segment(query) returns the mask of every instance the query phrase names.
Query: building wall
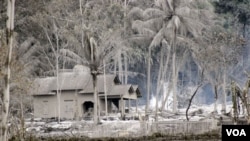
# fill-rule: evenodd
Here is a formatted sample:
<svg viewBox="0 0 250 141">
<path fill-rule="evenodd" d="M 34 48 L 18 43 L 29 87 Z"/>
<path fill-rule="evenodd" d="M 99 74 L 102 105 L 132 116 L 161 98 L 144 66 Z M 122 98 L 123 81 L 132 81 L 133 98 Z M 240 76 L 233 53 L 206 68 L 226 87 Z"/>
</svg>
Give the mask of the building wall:
<svg viewBox="0 0 250 141">
<path fill-rule="evenodd" d="M 60 118 L 73 119 L 75 118 L 73 117 L 82 117 L 83 115 L 83 103 L 87 101 L 89 101 L 93 102 L 93 94 L 80 94 L 76 95 L 76 91 L 63 91 L 61 92 L 60 101 Z M 57 97 L 56 95 L 50 96 L 43 96 L 39 95 L 41 96 L 34 96 L 33 100 L 34 108 L 34 117 L 37 118 L 47 118 L 58 117 L 58 106 Z"/>
<path fill-rule="evenodd" d="M 93 102 L 94 104 L 94 99 L 93 94 L 78 94 L 78 92 L 74 90 L 75 91 L 63 91 L 61 92 L 60 101 L 60 118 L 73 119 L 76 117 L 81 118 L 85 115 L 83 108 L 83 104 L 86 102 Z M 57 97 L 58 96 L 55 95 L 51 96 L 35 96 L 34 99 L 34 116 L 38 118 L 47 118 L 58 117 L 58 106 Z M 105 100 L 103 99 L 99 99 L 100 108 L 100 112 L 104 114 L 105 112 Z M 112 112 L 112 102 L 108 100 L 108 113 Z"/>
<path fill-rule="evenodd" d="M 57 117 L 57 107 L 56 96 L 54 95 L 52 96 L 35 96 L 34 99 L 34 117 L 37 118 L 46 118 Z"/>
<path fill-rule="evenodd" d="M 75 106 L 76 108 L 75 103 L 75 93 L 77 92 L 73 91 L 63 91 L 61 92 L 60 105 L 60 112 L 61 118 L 73 119 L 75 116 L 75 108 L 76 110 Z"/>
<path fill-rule="evenodd" d="M 100 112 L 104 114 L 105 114 L 106 109 L 105 106 L 106 108 L 105 103 L 105 99 L 100 99 Z M 111 113 L 112 111 L 112 102 L 109 100 L 107 100 L 107 109 L 108 113 Z"/>
<path fill-rule="evenodd" d="M 92 102 L 94 105 L 94 99 L 93 94 L 76 94 L 79 92 L 75 91 L 63 91 L 61 95 L 61 116 L 62 118 L 73 119 L 74 117 L 78 117 L 82 118 L 85 115 L 84 110 L 83 104 L 86 102 Z"/>
<path fill-rule="evenodd" d="M 94 99 L 93 94 L 79 94 L 78 97 L 78 102 L 77 100 L 78 105 L 79 117 L 83 117 L 85 113 L 84 114 L 83 105 L 85 102 L 93 102 L 94 104 Z"/>
</svg>

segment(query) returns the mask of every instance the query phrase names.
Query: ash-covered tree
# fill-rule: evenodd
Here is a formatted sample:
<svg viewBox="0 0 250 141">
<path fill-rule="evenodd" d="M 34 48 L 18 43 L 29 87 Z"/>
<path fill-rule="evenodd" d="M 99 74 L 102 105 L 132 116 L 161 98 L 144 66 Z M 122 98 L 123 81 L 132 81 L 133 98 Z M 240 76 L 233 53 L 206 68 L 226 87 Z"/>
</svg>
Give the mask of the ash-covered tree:
<svg viewBox="0 0 250 141">
<path fill-rule="evenodd" d="M 228 13 L 233 15 L 234 19 L 243 25 L 243 37 L 245 37 L 246 30 L 246 26 L 250 24 L 250 8 L 249 10 L 250 5 L 250 1 L 248 0 L 220 0 L 215 2 L 216 10 L 216 12 L 223 14 Z"/>
<path fill-rule="evenodd" d="M 220 0 L 215 2 L 216 12 L 222 15 L 224 15 L 225 19 L 227 19 L 224 25 L 224 27 L 230 29 L 230 28 L 234 28 L 236 32 L 239 32 L 242 37 L 248 39 L 248 28 L 250 24 L 250 8 L 249 10 L 250 5 L 250 1 L 248 0 Z M 242 59 L 238 66 L 239 68 L 240 66 L 242 70 L 245 69 L 246 69 L 250 66 L 248 65 L 249 59 L 249 48 L 247 44 L 243 44 L 245 45 L 242 45 L 242 55 L 241 53 L 242 58 L 240 59 Z M 237 72 L 238 74 L 240 73 L 238 72 Z M 242 71 L 241 75 L 243 73 Z"/>
<path fill-rule="evenodd" d="M 151 37 L 151 42 L 148 46 L 148 60 L 147 77 L 148 81 L 147 86 L 147 101 L 146 112 L 147 114 L 149 99 L 151 83 L 150 72 L 151 64 L 151 51 L 153 47 L 158 46 L 163 42 L 167 43 L 171 47 L 172 71 L 172 88 L 174 99 L 173 110 L 176 114 L 177 110 L 177 82 L 178 76 L 176 57 L 176 53 L 179 47 L 183 46 L 180 44 L 184 42 L 186 43 L 190 42 L 197 43 L 198 38 L 202 35 L 202 31 L 209 28 L 209 24 L 213 20 L 211 20 L 213 13 L 211 4 L 207 1 L 202 1 L 194 0 L 196 1 L 166 0 L 158 0 L 154 2 L 154 6 L 144 10 L 137 7 L 131 10 L 131 16 L 136 15 L 135 16 L 140 18 L 139 20 L 135 20 L 133 25 L 135 30 L 139 35 L 144 36 Z"/>
<path fill-rule="evenodd" d="M 4 64 L 2 68 L 1 69 L 1 73 L 3 76 L 3 80 L 4 80 L 3 84 L 3 88 L 0 96 L 1 104 L 1 114 L 0 133 L 0 139 L 3 141 L 7 141 L 8 139 L 7 132 L 8 134 L 8 119 L 9 111 L 10 91 L 10 85 L 11 67 L 12 51 L 13 47 L 14 33 L 14 26 L 15 0 L 8 0 L 7 3 L 7 13 L 6 32 L 6 36 L 4 39 L 3 35 L 0 35 L 1 43 L 1 48 L 6 48 L 6 58 L 2 61 L 4 61 Z M 5 42 L 4 40 L 5 38 Z"/>
<path fill-rule="evenodd" d="M 212 27 L 210 32 L 205 37 L 206 39 L 203 46 L 205 46 L 204 48 L 200 48 L 200 50 L 193 50 L 193 56 L 197 65 L 204 70 L 204 76 L 209 84 L 210 83 L 213 89 L 214 95 L 214 113 L 218 112 L 217 106 L 219 98 L 221 96 L 222 106 L 221 112 L 224 113 L 227 111 L 226 107 L 227 99 L 227 93 L 229 90 L 229 79 L 232 74 L 231 69 L 239 62 L 240 50 L 240 45 L 244 44 L 244 40 L 232 30 L 225 29 L 222 25 L 223 20 L 217 21 L 217 24 Z"/>
</svg>

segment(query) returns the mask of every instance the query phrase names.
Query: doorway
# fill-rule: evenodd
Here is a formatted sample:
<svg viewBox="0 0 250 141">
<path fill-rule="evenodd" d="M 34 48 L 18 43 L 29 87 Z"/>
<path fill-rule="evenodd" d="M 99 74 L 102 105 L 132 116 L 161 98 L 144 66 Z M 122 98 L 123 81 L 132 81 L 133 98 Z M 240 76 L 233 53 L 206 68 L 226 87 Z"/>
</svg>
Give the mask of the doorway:
<svg viewBox="0 0 250 141">
<path fill-rule="evenodd" d="M 87 102 L 84 102 L 82 106 L 83 110 L 84 115 L 86 113 L 92 114 L 93 112 L 94 103 L 90 101 L 85 101 Z"/>
</svg>

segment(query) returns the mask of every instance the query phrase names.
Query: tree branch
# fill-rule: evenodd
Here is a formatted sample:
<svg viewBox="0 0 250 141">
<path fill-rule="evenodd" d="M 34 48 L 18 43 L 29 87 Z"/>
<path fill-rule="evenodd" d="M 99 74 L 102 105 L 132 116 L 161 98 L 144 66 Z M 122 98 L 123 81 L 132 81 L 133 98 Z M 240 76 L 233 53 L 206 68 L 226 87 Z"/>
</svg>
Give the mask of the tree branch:
<svg viewBox="0 0 250 141">
<path fill-rule="evenodd" d="M 197 92 L 199 89 L 203 84 L 202 81 L 203 83 L 203 76 L 204 70 L 203 68 L 201 76 L 201 80 L 200 84 L 199 84 L 191 97 L 189 101 L 189 104 L 186 110 L 186 117 L 187 121 L 189 121 L 188 112 L 191 106 L 192 101 L 194 97 L 197 93 Z"/>
</svg>

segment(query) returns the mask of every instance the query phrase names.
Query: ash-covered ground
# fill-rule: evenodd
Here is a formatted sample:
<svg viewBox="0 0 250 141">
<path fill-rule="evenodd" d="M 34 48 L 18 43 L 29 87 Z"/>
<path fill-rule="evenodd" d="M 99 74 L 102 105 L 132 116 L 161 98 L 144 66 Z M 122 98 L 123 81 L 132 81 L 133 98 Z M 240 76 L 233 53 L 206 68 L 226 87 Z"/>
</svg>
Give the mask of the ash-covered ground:
<svg viewBox="0 0 250 141">
<path fill-rule="evenodd" d="M 126 113 L 124 120 L 119 113 L 112 113 L 107 116 L 102 116 L 99 124 L 96 126 L 91 118 L 87 119 L 82 119 L 77 121 L 73 120 L 61 120 L 59 124 L 58 121 L 54 119 L 42 119 L 38 118 L 25 120 L 25 129 L 27 133 L 31 133 L 36 136 L 41 137 L 66 136 L 81 137 L 85 136 L 86 137 L 94 138 L 99 137 L 136 137 L 152 135 L 153 133 L 174 134 L 184 133 L 195 134 L 205 133 L 210 131 L 217 130 L 220 128 L 219 122 L 223 119 L 230 119 L 231 109 L 232 111 L 232 105 L 229 103 L 227 107 L 227 115 L 220 113 L 221 104 L 218 105 L 218 113 L 214 112 L 214 105 L 193 105 L 189 110 L 188 115 L 190 120 L 187 122 L 186 115 L 186 109 L 184 108 L 179 110 L 177 114 L 174 114 L 170 111 L 164 111 L 158 113 L 158 122 L 155 121 L 155 115 L 154 108 L 149 109 L 149 115 L 145 116 L 144 106 L 138 107 L 137 113 L 134 106 L 130 108 L 130 113 Z"/>
</svg>

